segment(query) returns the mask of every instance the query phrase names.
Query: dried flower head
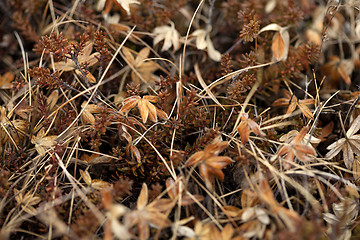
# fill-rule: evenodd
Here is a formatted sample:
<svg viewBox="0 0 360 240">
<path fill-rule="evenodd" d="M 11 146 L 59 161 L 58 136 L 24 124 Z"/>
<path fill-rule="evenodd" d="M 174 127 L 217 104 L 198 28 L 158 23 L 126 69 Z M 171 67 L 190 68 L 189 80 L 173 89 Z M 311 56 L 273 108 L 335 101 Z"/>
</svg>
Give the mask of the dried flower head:
<svg viewBox="0 0 360 240">
<path fill-rule="evenodd" d="M 260 26 L 259 21 L 255 20 L 250 20 L 250 22 L 244 26 L 240 33 L 240 38 L 247 42 L 252 42 L 257 36 L 260 30 Z"/>
</svg>

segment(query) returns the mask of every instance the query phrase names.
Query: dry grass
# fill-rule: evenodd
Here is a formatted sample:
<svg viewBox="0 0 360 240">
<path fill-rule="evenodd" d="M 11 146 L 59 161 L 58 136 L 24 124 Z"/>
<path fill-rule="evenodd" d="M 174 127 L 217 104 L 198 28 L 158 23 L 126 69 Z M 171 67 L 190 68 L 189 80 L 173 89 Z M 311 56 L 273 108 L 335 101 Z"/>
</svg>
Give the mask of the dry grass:
<svg viewBox="0 0 360 240">
<path fill-rule="evenodd" d="M 3 57 L 0 62 L 0 239 L 297 239 L 356 239 L 360 237 L 359 210 L 360 145 L 359 77 L 360 29 L 359 1 L 324 1 L 302 0 L 276 1 L 251 0 L 247 1 L 182 1 L 125 0 L 67 1 L 8 0 L 1 3 L 0 52 Z"/>
</svg>

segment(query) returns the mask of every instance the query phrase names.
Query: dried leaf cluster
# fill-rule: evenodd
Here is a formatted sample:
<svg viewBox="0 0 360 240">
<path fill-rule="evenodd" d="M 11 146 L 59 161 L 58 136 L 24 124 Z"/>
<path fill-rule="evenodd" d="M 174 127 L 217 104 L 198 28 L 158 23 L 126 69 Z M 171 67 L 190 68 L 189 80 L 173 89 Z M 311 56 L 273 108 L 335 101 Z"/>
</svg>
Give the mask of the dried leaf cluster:
<svg viewBox="0 0 360 240">
<path fill-rule="evenodd" d="M 8 0 L 0 2 L 0 99 L 0 239 L 222 239 L 226 240 L 269 239 L 359 239 L 360 133 L 359 81 L 360 77 L 360 29 L 358 1 L 270 0 L 177 1 L 133 0 L 55 1 Z"/>
</svg>

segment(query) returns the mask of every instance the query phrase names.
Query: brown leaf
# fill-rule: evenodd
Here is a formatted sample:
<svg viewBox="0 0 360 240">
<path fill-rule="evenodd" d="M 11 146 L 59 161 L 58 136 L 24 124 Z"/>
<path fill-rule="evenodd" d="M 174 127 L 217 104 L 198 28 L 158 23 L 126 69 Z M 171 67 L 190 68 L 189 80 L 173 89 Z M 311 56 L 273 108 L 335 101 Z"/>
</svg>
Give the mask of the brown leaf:
<svg viewBox="0 0 360 240">
<path fill-rule="evenodd" d="M 316 152 L 314 148 L 310 145 L 303 144 L 302 142 L 308 131 L 308 127 L 303 127 L 300 132 L 296 135 L 290 143 L 286 143 L 282 146 L 279 149 L 276 155 L 273 156 L 272 161 L 279 157 L 284 156 L 286 156 L 285 157 L 286 162 L 284 162 L 284 166 L 287 170 L 291 167 L 290 163 L 294 161 L 295 157 L 299 160 L 304 162 L 312 160 L 316 154 Z"/>
<path fill-rule="evenodd" d="M 334 83 L 338 84 L 338 83 L 341 79 L 348 85 L 352 84 L 351 83 L 351 79 L 349 75 L 353 71 L 354 65 L 353 60 L 351 59 L 341 59 L 337 56 L 332 55 L 334 56 L 330 56 L 328 62 L 324 64 L 322 68 L 325 74 L 331 78 L 331 81 L 334 85 Z"/>
<path fill-rule="evenodd" d="M 33 206 L 38 204 L 41 200 L 41 198 L 37 196 L 30 192 L 27 192 L 24 196 L 23 193 L 16 189 L 14 189 L 15 199 L 18 205 L 20 205 L 23 210 L 29 214 L 34 215 L 36 215 L 36 210 Z"/>
<path fill-rule="evenodd" d="M 196 164 L 201 160 L 204 155 L 204 151 L 200 151 L 190 156 L 190 158 L 186 161 L 185 166 L 188 167 L 192 166 Z"/>
<path fill-rule="evenodd" d="M 142 98 L 145 100 L 153 103 L 157 103 L 159 99 L 159 98 L 160 97 L 151 95 L 147 95 Z"/>
<path fill-rule="evenodd" d="M 85 163 L 92 165 L 102 163 L 106 163 L 110 162 L 111 159 L 107 156 L 105 156 L 94 153 L 89 156 L 88 154 L 83 154 L 80 159 L 82 161 Z"/>
<path fill-rule="evenodd" d="M 140 152 L 138 148 L 132 144 L 129 145 L 131 155 L 134 160 L 135 158 L 137 162 L 140 163 L 141 161 L 141 156 Z"/>
<path fill-rule="evenodd" d="M 125 56 L 125 57 L 129 62 L 129 63 L 133 64 L 135 63 L 135 59 L 133 55 L 128 48 L 124 47 L 123 46 L 122 51 Z"/>
<path fill-rule="evenodd" d="M 318 138 L 322 141 L 325 141 L 328 136 L 332 133 L 334 127 L 334 123 L 332 120 L 330 123 L 325 126 L 326 127 L 321 128 L 321 133 L 316 137 Z"/>
<path fill-rule="evenodd" d="M 292 95 L 289 91 L 284 89 L 283 91 L 285 96 L 285 98 L 281 98 L 274 101 L 273 106 L 288 106 L 288 108 L 284 117 L 284 118 L 291 114 L 296 108 L 297 107 L 301 110 L 304 115 L 305 116 L 312 119 L 313 115 L 309 108 L 308 109 L 307 105 L 311 105 L 315 103 L 315 99 L 306 99 L 298 100 L 298 98 L 294 95 Z"/>
<path fill-rule="evenodd" d="M 131 71 L 131 77 L 133 81 L 135 84 L 139 84 L 143 82 L 150 85 L 154 84 L 155 82 L 158 78 L 159 77 L 152 73 L 155 72 L 160 66 L 155 62 L 151 60 L 148 60 L 148 56 L 150 53 L 150 49 L 145 47 L 138 53 L 135 52 L 125 47 L 122 48 L 122 53 L 124 54 L 124 58 L 127 63 L 128 63 L 129 67 L 129 71 Z M 133 56 L 136 55 L 136 58 Z"/>
<path fill-rule="evenodd" d="M 146 101 L 146 103 L 148 110 L 149 114 L 148 115 L 150 120 L 154 122 L 157 122 L 158 121 L 157 114 L 157 108 L 152 104 L 148 101 Z"/>
<path fill-rule="evenodd" d="M 148 197 L 148 189 L 146 184 L 144 183 L 143 183 L 141 191 L 137 201 L 137 207 L 138 209 L 142 209 L 147 205 Z"/>
<path fill-rule="evenodd" d="M 354 181 L 358 183 L 360 181 L 358 181 L 360 178 L 360 157 L 358 156 L 356 156 L 354 161 L 353 162 L 353 175 L 355 180 L 357 181 Z"/>
<path fill-rule="evenodd" d="M 360 116 L 358 116 L 352 123 L 350 127 L 346 133 L 346 137 L 338 140 L 327 147 L 328 150 L 330 150 L 325 156 L 325 158 L 333 159 L 340 151 L 343 151 L 343 159 L 347 168 L 351 170 L 351 169 L 353 165 L 354 158 L 354 154 L 359 155 L 360 155 L 360 135 L 354 135 L 359 131 L 360 127 Z"/>
<path fill-rule="evenodd" d="M 147 103 L 147 101 L 143 99 L 141 99 L 138 103 L 138 108 L 144 124 L 147 120 L 149 115 L 149 109 Z"/>
<path fill-rule="evenodd" d="M 105 188 L 110 186 L 111 185 L 107 182 L 103 181 L 99 179 L 95 179 L 93 180 L 87 170 L 86 171 L 80 170 L 80 174 L 83 179 L 88 186 L 94 188 L 92 189 L 101 190 Z"/>
<path fill-rule="evenodd" d="M 86 101 L 84 101 L 81 105 L 82 108 L 86 107 L 85 108 L 81 116 L 82 121 L 86 124 L 90 123 L 91 124 L 95 124 L 95 118 L 93 114 L 98 113 L 99 111 L 99 107 L 97 105 L 93 104 L 87 104 L 86 106 Z"/>
<path fill-rule="evenodd" d="M 213 143 L 207 145 L 203 151 L 199 151 L 194 154 L 186 161 L 185 166 L 189 167 L 198 165 L 199 171 L 201 176 L 205 182 L 207 188 L 212 189 L 212 184 L 214 177 L 216 177 L 221 180 L 225 179 L 222 169 L 231 163 L 232 159 L 230 157 L 220 156 L 216 156 L 228 146 L 228 142 L 225 142 L 217 140 Z"/>
<path fill-rule="evenodd" d="M 79 55 L 78 57 L 78 61 L 80 66 L 84 65 L 86 62 L 87 67 L 89 67 L 95 65 L 98 61 L 98 59 L 100 55 L 98 52 L 91 54 L 93 48 L 93 44 L 92 42 L 88 42 L 87 44 Z M 80 70 L 73 60 L 66 60 L 68 61 L 57 62 L 53 63 L 56 70 L 68 71 L 77 70 L 77 74 L 78 74 L 82 75 Z"/>
<path fill-rule="evenodd" d="M 80 170 L 80 174 L 83 179 L 84 180 L 86 184 L 90 186 L 92 182 L 92 180 L 90 174 L 89 175 L 88 171 L 86 171 Z"/>
<path fill-rule="evenodd" d="M 149 226 L 162 227 L 166 227 L 172 223 L 164 213 L 166 212 L 170 212 L 174 205 L 173 201 L 169 199 L 156 199 L 152 202 L 148 204 L 148 189 L 146 184 L 144 183 L 137 201 L 137 209 L 129 213 L 124 216 L 124 220 L 125 224 L 129 229 L 136 225 L 138 233 L 139 239 L 148 239 L 150 232 Z"/>
<path fill-rule="evenodd" d="M 163 111 L 159 109 L 154 105 L 151 103 L 155 103 L 159 100 L 158 96 L 147 95 L 142 98 L 138 96 L 132 96 L 124 100 L 124 104 L 122 108 L 121 107 L 120 112 L 127 112 L 129 111 L 137 105 L 138 108 L 142 119 L 144 124 L 147 120 L 149 118 L 152 122 L 157 122 L 159 117 L 163 119 L 167 119 L 167 114 Z"/>
<path fill-rule="evenodd" d="M 317 30 L 313 29 L 307 29 L 305 33 L 307 40 L 319 46 L 321 46 L 322 40 L 321 35 Z"/>
<path fill-rule="evenodd" d="M 265 134 L 260 128 L 260 127 L 256 122 L 249 118 L 247 113 L 241 113 L 241 121 L 237 129 L 240 135 L 241 139 L 241 143 L 244 144 L 249 141 L 248 140 L 250 135 L 251 130 L 252 131 L 256 134 L 262 136 L 266 135 Z"/>
<path fill-rule="evenodd" d="M 199 195 L 190 195 L 189 192 L 187 196 L 185 193 L 184 185 L 184 179 L 181 177 L 179 177 L 176 182 L 171 178 L 166 179 L 166 185 L 168 193 L 168 194 L 172 200 L 181 200 L 181 206 L 187 206 L 192 204 L 195 203 L 195 199 L 200 202 L 204 199 L 203 196 Z"/>
<path fill-rule="evenodd" d="M 50 110 L 48 111 L 52 111 L 58 100 L 59 96 L 58 90 L 55 90 L 51 92 L 51 93 L 46 100 L 47 108 Z"/>
<path fill-rule="evenodd" d="M 57 143 L 56 142 L 57 137 L 56 135 L 46 136 L 45 137 L 45 133 L 44 129 L 41 129 L 37 134 L 37 135 L 32 136 L 31 143 L 35 145 L 36 151 L 42 156 L 46 154 L 46 150 L 50 148 Z"/>
<path fill-rule="evenodd" d="M 13 72 L 6 72 L 4 75 L 0 76 L 0 89 L 11 89 L 12 87 L 12 81 L 14 80 L 15 76 Z"/>
<path fill-rule="evenodd" d="M 110 183 L 107 182 L 99 179 L 93 179 L 91 183 L 91 187 L 97 190 L 101 190 L 105 188 L 110 186 Z"/>
<path fill-rule="evenodd" d="M 273 58 L 277 61 L 283 61 L 287 59 L 288 52 L 290 43 L 290 37 L 286 27 L 281 27 L 277 24 L 272 23 L 266 26 L 259 31 L 259 34 L 266 31 L 276 31 L 272 41 L 272 46 Z"/>
<path fill-rule="evenodd" d="M 168 117 L 167 113 L 164 111 L 160 109 L 157 109 L 156 113 L 157 111 L 157 116 L 164 120 L 166 120 Z"/>
<path fill-rule="evenodd" d="M 298 104 L 299 109 L 301 110 L 305 117 L 309 118 L 310 119 L 314 118 L 313 117 L 313 115 L 309 108 L 304 104 L 302 104 L 299 102 L 301 104 Z"/>
<path fill-rule="evenodd" d="M 241 204 L 242 208 L 253 207 L 259 200 L 256 194 L 256 193 L 249 189 L 244 189 L 244 190 L 241 196 Z"/>
<path fill-rule="evenodd" d="M 238 129 L 237 129 L 240 135 L 241 139 L 241 143 L 244 144 L 248 142 L 250 134 L 250 130 L 246 123 L 246 121 L 241 121 L 238 127 Z"/>
<path fill-rule="evenodd" d="M 141 98 L 138 96 L 132 96 L 130 97 L 125 99 L 123 103 L 124 103 L 124 104 L 120 110 L 120 112 L 127 112 L 129 111 L 137 105 Z"/>
<path fill-rule="evenodd" d="M 283 58 L 285 51 L 285 45 L 284 40 L 281 35 L 280 32 L 276 32 L 274 36 L 272 42 L 272 47 L 273 55 L 277 61 Z"/>
<path fill-rule="evenodd" d="M 350 85 L 351 83 L 351 79 L 349 75 L 347 73 L 343 64 L 340 64 L 338 67 L 338 72 L 343 80 L 344 80 L 347 85 Z"/>
</svg>

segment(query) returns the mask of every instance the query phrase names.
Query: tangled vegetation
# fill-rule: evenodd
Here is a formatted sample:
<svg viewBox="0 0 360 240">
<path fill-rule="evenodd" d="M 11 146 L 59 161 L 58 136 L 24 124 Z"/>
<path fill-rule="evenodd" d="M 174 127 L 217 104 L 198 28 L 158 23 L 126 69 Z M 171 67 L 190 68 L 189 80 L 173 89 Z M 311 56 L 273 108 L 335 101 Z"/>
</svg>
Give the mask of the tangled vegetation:
<svg viewBox="0 0 360 240">
<path fill-rule="evenodd" d="M 197 0 L 5 0 L 0 2 L 0 177 L 0 239 L 225 239 L 360 239 L 359 195 L 360 161 L 360 44 L 360 0 L 246 0 Z"/>
</svg>

